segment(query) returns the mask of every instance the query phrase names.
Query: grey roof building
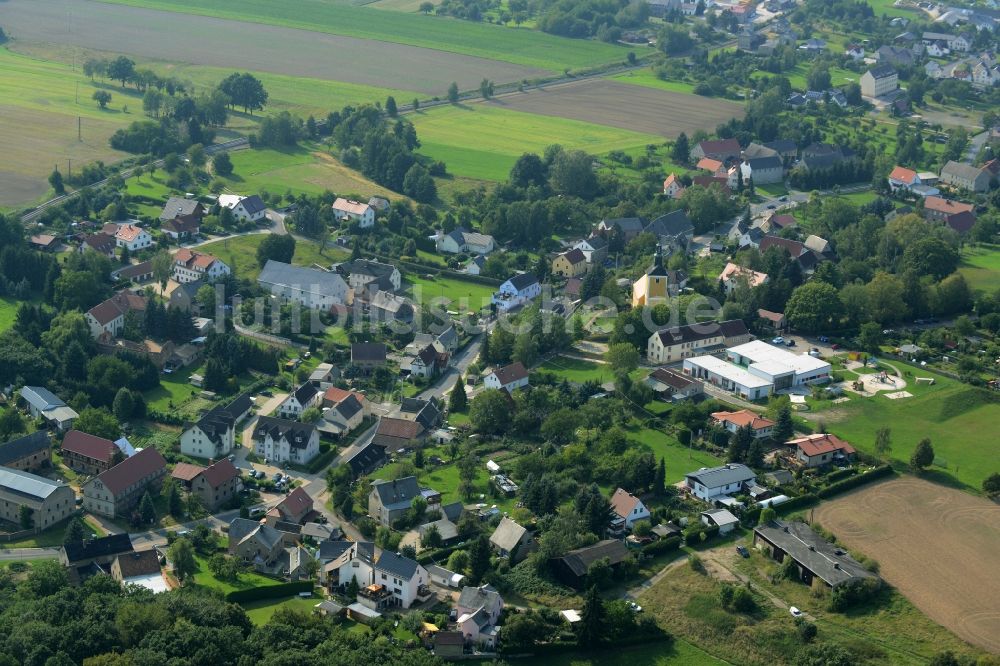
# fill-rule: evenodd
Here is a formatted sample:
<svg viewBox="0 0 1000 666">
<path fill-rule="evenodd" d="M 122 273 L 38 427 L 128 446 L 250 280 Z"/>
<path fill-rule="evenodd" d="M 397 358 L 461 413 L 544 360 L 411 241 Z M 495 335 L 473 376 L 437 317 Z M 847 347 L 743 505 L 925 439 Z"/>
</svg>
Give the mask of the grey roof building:
<svg viewBox="0 0 1000 666">
<path fill-rule="evenodd" d="M 26 507 L 30 513 L 31 525 L 37 533 L 63 520 L 75 511 L 75 494 L 72 488 L 61 482 L 57 482 L 31 473 L 0 466 L 0 519 L 16 525 L 21 522 L 21 507 Z"/>
<path fill-rule="evenodd" d="M 421 489 L 415 476 L 410 476 L 391 481 L 374 481 L 369 497 L 369 515 L 384 525 L 390 525 L 410 509 L 415 498 L 421 496 Z"/>
<path fill-rule="evenodd" d="M 807 523 L 775 520 L 754 529 L 754 545 L 768 550 L 775 560 L 782 562 L 786 556 L 792 558 L 798 566 L 800 578 L 805 584 L 811 584 L 814 578 L 818 578 L 831 587 L 858 580 L 878 577 L 863 567 L 844 550 L 835 544 L 831 543 L 813 530 Z"/>
<path fill-rule="evenodd" d="M 50 461 L 49 450 L 50 446 L 49 433 L 43 429 L 0 445 L 0 465 L 25 470 L 43 466 L 45 461 Z"/>
<path fill-rule="evenodd" d="M 695 481 L 708 488 L 712 488 L 745 482 L 756 478 L 755 473 L 745 465 L 737 463 L 731 463 L 719 467 L 709 468 L 686 474 L 686 478 Z"/>
</svg>

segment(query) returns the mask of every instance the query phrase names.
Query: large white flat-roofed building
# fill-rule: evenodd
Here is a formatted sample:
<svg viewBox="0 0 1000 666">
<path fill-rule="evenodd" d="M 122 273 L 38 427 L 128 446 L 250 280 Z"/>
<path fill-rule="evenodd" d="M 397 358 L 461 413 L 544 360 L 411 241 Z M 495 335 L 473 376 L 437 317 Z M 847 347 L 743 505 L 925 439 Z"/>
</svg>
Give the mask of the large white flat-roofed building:
<svg viewBox="0 0 1000 666">
<path fill-rule="evenodd" d="M 729 360 L 736 365 L 747 367 L 750 372 L 773 381 L 775 391 L 828 379 L 831 372 L 831 364 L 808 354 L 796 354 L 759 340 L 755 340 L 735 347 L 729 348 L 726 353 Z"/>
<path fill-rule="evenodd" d="M 765 398 L 772 393 L 795 387 L 829 379 L 831 370 L 829 363 L 806 354 L 795 354 L 761 341 L 753 341 L 727 349 L 725 359 L 712 356 L 701 356 L 685 359 L 682 371 L 687 375 L 736 394 L 750 400 Z"/>
<path fill-rule="evenodd" d="M 684 359 L 683 373 L 706 383 L 733 393 L 745 399 L 752 400 L 762 399 L 769 396 L 773 387 L 773 381 L 752 373 L 746 369 L 733 364 L 714 356 L 700 356 Z"/>
</svg>

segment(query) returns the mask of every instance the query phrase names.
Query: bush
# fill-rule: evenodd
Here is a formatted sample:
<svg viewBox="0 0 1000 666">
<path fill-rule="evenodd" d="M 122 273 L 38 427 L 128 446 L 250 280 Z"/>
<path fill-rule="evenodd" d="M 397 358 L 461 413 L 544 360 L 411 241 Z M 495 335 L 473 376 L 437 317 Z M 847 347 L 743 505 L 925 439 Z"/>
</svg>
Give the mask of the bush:
<svg viewBox="0 0 1000 666">
<path fill-rule="evenodd" d="M 830 610 L 837 612 L 842 612 L 853 606 L 870 601 L 881 589 L 881 581 L 878 577 L 856 579 L 840 584 L 832 589 L 830 601 Z"/>
<path fill-rule="evenodd" d="M 818 500 L 817 495 L 813 494 L 806 494 L 791 499 L 785 503 L 775 506 L 774 509 L 779 515 L 784 515 L 797 509 L 812 505 Z"/>
<path fill-rule="evenodd" d="M 798 632 L 803 643 L 809 643 L 814 639 L 817 633 L 817 628 L 815 624 L 810 622 L 799 619 L 798 626 Z"/>
<path fill-rule="evenodd" d="M 653 556 L 674 551 L 680 549 L 681 537 L 677 536 L 670 536 L 672 537 L 663 538 L 643 546 L 641 550 L 643 554 Z"/>
</svg>

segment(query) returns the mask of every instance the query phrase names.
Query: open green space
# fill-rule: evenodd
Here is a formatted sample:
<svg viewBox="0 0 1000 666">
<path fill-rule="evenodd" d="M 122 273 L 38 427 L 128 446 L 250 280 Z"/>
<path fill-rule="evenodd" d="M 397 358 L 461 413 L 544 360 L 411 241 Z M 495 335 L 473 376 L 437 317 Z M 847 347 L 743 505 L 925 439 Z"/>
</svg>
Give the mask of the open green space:
<svg viewBox="0 0 1000 666">
<path fill-rule="evenodd" d="M 239 590 L 280 585 L 282 581 L 263 576 L 254 572 L 242 572 L 237 581 L 225 581 L 215 578 L 208 568 L 208 559 L 201 556 L 196 556 L 196 570 L 192 579 L 195 584 L 204 587 L 218 590 L 224 594 Z"/>
<path fill-rule="evenodd" d="M 720 665 L 729 663 L 714 657 L 688 642 L 681 639 L 676 639 L 669 643 L 655 643 L 639 646 L 622 648 L 611 651 L 595 651 L 584 653 L 572 653 L 557 655 L 549 655 L 518 660 L 518 663 L 533 666 L 603 666 L 611 664 L 629 663 L 633 666 L 665 666 L 682 665 L 686 666 L 701 665 L 707 666 Z"/>
<path fill-rule="evenodd" d="M 663 458 L 666 471 L 666 482 L 673 483 L 683 480 L 686 473 L 705 467 L 710 467 L 722 464 L 722 460 L 708 452 L 684 447 L 678 442 L 676 438 L 662 431 L 646 427 L 634 427 L 628 429 L 630 437 L 636 439 L 652 451 L 657 460 Z"/>
<path fill-rule="evenodd" d="M 799 90 L 808 90 L 807 79 L 811 64 L 807 62 L 803 62 L 796 65 L 793 69 L 783 72 L 781 75 L 789 80 L 792 88 Z M 852 71 L 837 67 L 830 67 L 829 70 L 831 81 L 831 87 L 836 88 L 851 82 L 858 83 L 860 79 L 860 74 Z M 754 72 L 753 77 L 768 76 L 774 76 L 770 72 L 762 71 Z"/>
<path fill-rule="evenodd" d="M 536 369 L 555 375 L 561 379 L 580 384 L 592 381 L 602 383 L 614 380 L 614 374 L 610 365 L 593 361 L 563 356 L 554 356 L 541 365 Z M 649 373 L 648 369 L 638 368 L 629 374 L 633 381 L 640 380 Z"/>
<path fill-rule="evenodd" d="M 826 422 L 830 431 L 845 439 L 860 450 L 872 454 L 876 431 L 883 426 L 891 429 L 891 460 L 901 466 L 906 465 L 918 442 L 925 437 L 930 437 L 937 459 L 928 475 L 935 480 L 961 485 L 978 492 L 984 478 L 996 470 L 996 461 L 1000 455 L 1000 440 L 991 435 L 1000 417 L 1000 401 L 996 395 L 923 369 L 914 368 L 900 363 L 896 366 L 908 373 L 906 390 L 914 397 L 891 400 L 882 394 L 869 398 L 851 395 L 851 401 L 816 412 L 816 418 Z M 915 377 L 933 377 L 935 385 L 914 382 Z"/>
<path fill-rule="evenodd" d="M 615 75 L 610 78 L 616 81 L 666 91 L 693 94 L 695 85 L 687 82 L 677 81 L 669 81 L 661 79 L 648 69 L 630 71 Z"/>
<path fill-rule="evenodd" d="M 409 13 L 380 11 L 327 0 L 298 0 L 292 9 L 289 5 L 268 0 L 108 0 L 115 3 L 190 14 L 225 18 L 423 47 L 556 71 L 571 68 L 585 67 L 623 60 L 628 49 L 591 40 L 562 38 L 534 30 L 510 28 L 489 24 Z"/>
<path fill-rule="evenodd" d="M 267 234 L 258 233 L 249 235 L 230 237 L 204 244 L 197 250 L 215 256 L 230 266 L 234 274 L 241 278 L 256 279 L 260 272 L 256 257 L 256 250 Z M 329 247 L 321 255 L 318 243 L 297 237 L 295 252 L 292 263 L 303 266 L 310 266 L 314 264 L 328 265 L 332 263 L 346 260 L 349 255 L 342 250 Z"/>
<path fill-rule="evenodd" d="M 289 191 L 295 194 L 317 195 L 329 190 L 339 195 L 357 195 L 366 200 L 374 194 L 399 200 L 402 196 L 367 179 L 358 172 L 348 168 L 317 146 L 301 146 L 288 150 L 262 149 L 235 151 L 230 156 L 234 166 L 234 175 L 222 179 L 231 190 L 248 194 L 263 191 L 284 194 Z"/>
<path fill-rule="evenodd" d="M 489 304 L 496 287 L 490 285 L 448 277 L 427 275 L 407 274 L 405 279 L 409 284 L 410 296 L 418 303 L 424 303 L 434 299 L 444 299 L 448 301 L 447 309 L 462 313 L 470 311 L 478 311 Z"/>
<path fill-rule="evenodd" d="M 0 154 L 4 155 L 0 168 L 0 210 L 39 199 L 51 191 L 46 179 L 57 161 L 62 170 L 68 169 L 67 159 L 78 165 L 95 160 L 112 161 L 123 155 L 108 146 L 108 139 L 116 129 L 136 119 L 138 115 L 121 112 L 122 103 L 135 103 L 131 96 L 115 95 L 113 103 L 103 110 L 90 98 L 94 90 L 102 86 L 93 84 L 78 71 L 66 64 L 42 61 L 12 52 L 5 47 L 0 49 L 0 127 Z"/>
<path fill-rule="evenodd" d="M 478 104 L 437 107 L 406 116 L 415 126 L 422 145 L 419 152 L 447 164 L 448 171 L 454 175 L 496 181 L 505 180 L 516 159 L 526 152 L 542 153 L 547 146 L 558 143 L 566 149 L 581 149 L 596 155 L 615 150 L 625 150 L 663 142 L 663 137 L 579 121 L 514 111 Z"/>
<path fill-rule="evenodd" d="M 974 246 L 968 245 L 963 249 L 962 260 L 959 271 L 965 278 L 973 289 L 980 289 L 988 291 L 994 291 L 1000 287 L 1000 246 L 982 244 Z"/>
<path fill-rule="evenodd" d="M 303 117 L 313 115 L 318 118 L 325 117 L 330 111 L 339 109 L 346 105 L 357 105 L 366 103 L 383 102 L 390 94 L 400 103 L 406 103 L 418 94 L 413 91 L 400 90 L 333 80 L 285 75 L 259 71 L 253 71 L 254 75 L 261 81 L 268 93 L 267 114 L 285 110 Z M 178 64 L 161 64 L 153 64 L 152 69 L 164 75 L 169 75 L 194 84 L 200 88 L 213 88 L 223 79 L 232 73 L 232 69 L 200 65 Z M 232 116 L 230 126 L 239 125 L 241 121 L 256 124 L 257 116 L 252 117 L 239 113 Z"/>
<path fill-rule="evenodd" d="M 300 597 L 296 595 L 284 598 L 253 601 L 240 603 L 253 623 L 259 626 L 267 623 L 279 608 L 286 608 L 300 612 L 311 613 L 314 609 L 315 605 L 323 599 L 315 595 L 307 598 Z"/>
<path fill-rule="evenodd" d="M 0 332 L 5 331 L 14 325 L 16 314 L 19 302 L 8 297 L 2 297 L 0 300 Z"/>
<path fill-rule="evenodd" d="M 923 12 L 909 9 L 900 8 L 895 6 L 895 0 L 868 0 L 868 4 L 873 10 L 875 15 L 879 17 L 886 15 L 890 17 L 903 17 L 913 19 L 923 17 Z"/>
</svg>

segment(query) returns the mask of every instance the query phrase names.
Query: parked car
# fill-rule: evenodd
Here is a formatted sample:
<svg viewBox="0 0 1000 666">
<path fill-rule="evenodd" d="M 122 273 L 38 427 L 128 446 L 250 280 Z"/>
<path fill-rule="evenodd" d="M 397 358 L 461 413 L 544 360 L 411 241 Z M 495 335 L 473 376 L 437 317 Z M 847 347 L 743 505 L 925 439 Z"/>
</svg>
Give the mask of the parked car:
<svg viewBox="0 0 1000 666">
<path fill-rule="evenodd" d="M 749 558 L 750 554 L 748 550 L 743 546 L 736 546 L 736 550 L 741 557 L 745 558 Z"/>
<path fill-rule="evenodd" d="M 275 483 L 276 481 L 276 483 L 281 481 L 283 477 L 282 473 L 278 472 L 276 472 L 273 476 L 272 478 Z"/>
<path fill-rule="evenodd" d="M 631 602 L 628 602 L 628 607 L 634 612 L 639 613 L 637 612 L 642 612 L 642 607 L 633 601 L 629 601 Z"/>
<path fill-rule="evenodd" d="M 792 616 L 797 617 L 801 617 L 803 614 L 801 610 L 794 606 L 792 606 L 788 609 Z"/>
<path fill-rule="evenodd" d="M 774 338 L 771 341 L 772 344 L 779 345 L 784 344 L 785 341 L 783 337 L 779 336 Z"/>
<path fill-rule="evenodd" d="M 796 343 L 793 339 L 789 339 L 785 341 L 785 345 L 788 347 L 794 347 Z"/>
</svg>

